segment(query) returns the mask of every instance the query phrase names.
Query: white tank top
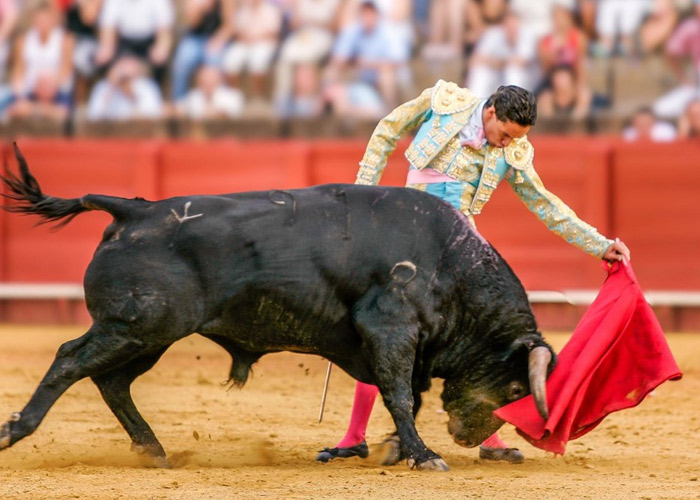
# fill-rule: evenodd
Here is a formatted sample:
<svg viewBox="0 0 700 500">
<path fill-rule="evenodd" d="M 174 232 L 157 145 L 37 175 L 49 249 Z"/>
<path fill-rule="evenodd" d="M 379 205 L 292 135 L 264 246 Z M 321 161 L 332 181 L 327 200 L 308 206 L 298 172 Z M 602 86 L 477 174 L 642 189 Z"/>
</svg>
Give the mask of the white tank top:
<svg viewBox="0 0 700 500">
<path fill-rule="evenodd" d="M 38 32 L 35 28 L 28 31 L 25 38 L 22 57 L 25 65 L 25 79 L 24 81 L 25 89 L 29 91 L 33 89 L 39 74 L 44 73 L 53 73 L 57 74 L 60 72 L 63 48 L 64 36 L 64 32 L 62 28 L 56 26 L 51 32 L 45 43 L 42 43 Z"/>
</svg>

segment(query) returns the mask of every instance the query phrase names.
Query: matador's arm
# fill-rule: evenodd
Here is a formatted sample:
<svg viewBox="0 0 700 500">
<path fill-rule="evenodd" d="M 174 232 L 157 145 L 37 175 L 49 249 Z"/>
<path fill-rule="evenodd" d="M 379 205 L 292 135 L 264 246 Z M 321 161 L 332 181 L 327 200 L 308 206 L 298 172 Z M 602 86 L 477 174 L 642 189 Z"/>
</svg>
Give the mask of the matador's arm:
<svg viewBox="0 0 700 500">
<path fill-rule="evenodd" d="M 360 163 L 360 167 L 355 184 L 377 185 L 380 180 L 390 154 L 395 150 L 397 142 L 404 134 L 416 128 L 424 121 L 431 110 L 431 99 L 434 88 L 428 88 L 419 97 L 401 105 L 380 121 L 374 131 L 368 143 L 366 150 Z"/>
</svg>

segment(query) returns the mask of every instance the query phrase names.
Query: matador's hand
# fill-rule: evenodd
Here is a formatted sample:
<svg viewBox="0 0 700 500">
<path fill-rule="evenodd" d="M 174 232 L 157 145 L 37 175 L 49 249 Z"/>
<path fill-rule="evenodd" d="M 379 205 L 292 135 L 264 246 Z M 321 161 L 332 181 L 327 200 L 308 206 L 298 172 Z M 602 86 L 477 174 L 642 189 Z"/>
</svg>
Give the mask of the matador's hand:
<svg viewBox="0 0 700 500">
<path fill-rule="evenodd" d="M 607 261 L 621 261 L 623 258 L 628 261 L 630 260 L 630 251 L 626 245 L 617 237 L 612 244 L 608 247 L 604 254 L 603 259 Z"/>
</svg>

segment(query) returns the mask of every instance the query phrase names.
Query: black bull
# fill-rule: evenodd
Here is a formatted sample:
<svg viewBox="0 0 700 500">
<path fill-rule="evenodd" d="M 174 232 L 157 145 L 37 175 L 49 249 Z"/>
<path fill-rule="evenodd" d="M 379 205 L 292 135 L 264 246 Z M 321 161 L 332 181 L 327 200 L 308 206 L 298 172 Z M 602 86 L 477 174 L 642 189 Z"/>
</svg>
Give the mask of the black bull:
<svg viewBox="0 0 700 500">
<path fill-rule="evenodd" d="M 473 447 L 503 425 L 491 411 L 533 391 L 542 415 L 546 415 L 544 383 L 556 357 L 538 331 L 523 286 L 498 253 L 472 229 L 464 217 L 438 198 L 415 190 L 347 185 L 330 185 L 298 190 L 182 197 L 153 202 L 94 195 L 70 200 L 44 196 L 17 149 L 20 177 L 8 172 L 4 180 L 13 201 L 6 209 L 66 223 L 83 211 L 103 210 L 113 215 L 83 279 L 87 304 L 94 323 L 84 335 L 60 346 L 54 361 L 25 408 L 0 428 L 0 450 L 34 432 L 56 399 L 76 381 L 90 376 L 132 440 L 134 448 L 151 456 L 157 464 L 166 465 L 164 449 L 135 406 L 129 391 L 132 382 L 152 367 L 171 344 L 197 331 L 221 346 L 233 356 L 230 381 L 243 386 L 253 363 L 266 353 L 288 351 L 324 356 L 359 381 L 377 385 L 397 428 L 402 454 L 414 468 L 445 469 L 447 464 L 420 439 L 413 422 L 432 377 L 444 378 L 443 404 L 450 418 L 448 428 L 458 444 Z"/>
</svg>

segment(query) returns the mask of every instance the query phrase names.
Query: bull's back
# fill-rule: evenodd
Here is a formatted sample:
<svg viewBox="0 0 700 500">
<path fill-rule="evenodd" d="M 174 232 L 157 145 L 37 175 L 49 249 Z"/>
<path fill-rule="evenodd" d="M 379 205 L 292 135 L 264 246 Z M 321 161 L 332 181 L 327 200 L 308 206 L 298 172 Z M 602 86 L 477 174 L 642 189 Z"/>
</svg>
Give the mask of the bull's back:
<svg viewBox="0 0 700 500">
<path fill-rule="evenodd" d="M 273 279 L 277 275 L 282 281 L 301 271 L 318 271 L 337 279 L 356 281 L 360 274 L 369 277 L 372 273 L 405 260 L 427 267 L 435 266 L 456 224 L 468 231 L 465 220 L 448 205 L 434 197 L 418 191 L 401 188 L 391 188 L 348 185 L 328 185 L 299 190 L 262 192 L 233 195 L 234 205 L 223 229 L 232 232 L 232 243 L 237 247 L 236 256 L 245 258 L 250 266 L 244 266 L 246 272 L 255 274 L 257 280 Z M 242 269 L 231 269 L 239 275 Z"/>
<path fill-rule="evenodd" d="M 469 232 L 466 220 L 445 203 L 430 195 L 410 189 L 343 185 L 328 185 L 298 190 L 253 192 L 218 196 L 181 197 L 155 202 L 138 215 L 108 230 L 85 277 L 88 306 L 103 315 L 107 296 L 114 316 L 127 309 L 134 317 L 146 315 L 151 322 L 177 317 L 183 328 L 229 328 L 237 324 L 254 340 L 262 327 L 275 329 L 278 342 L 299 345 L 299 336 L 318 336 L 348 322 L 350 307 L 372 287 L 387 284 L 397 263 L 410 263 L 423 276 L 435 276 L 456 231 Z M 114 304 L 114 297 L 124 297 L 124 303 Z M 319 343 L 317 338 L 308 340 L 308 344 Z"/>
</svg>

